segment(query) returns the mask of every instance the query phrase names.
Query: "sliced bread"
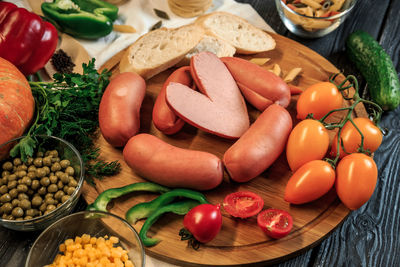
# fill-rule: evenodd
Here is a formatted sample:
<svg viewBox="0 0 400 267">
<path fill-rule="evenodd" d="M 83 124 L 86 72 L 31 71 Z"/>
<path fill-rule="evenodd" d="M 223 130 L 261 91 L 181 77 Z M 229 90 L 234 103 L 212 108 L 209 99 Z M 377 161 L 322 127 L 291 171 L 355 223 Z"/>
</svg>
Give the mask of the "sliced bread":
<svg viewBox="0 0 400 267">
<path fill-rule="evenodd" d="M 120 64 L 120 72 L 135 72 L 142 76 L 144 79 L 148 79 L 165 70 L 175 65 L 184 58 L 186 54 L 196 46 L 204 36 L 204 30 L 196 24 L 190 24 L 178 28 L 172 29 L 163 28 L 152 31 L 142 36 L 134 43 L 130 46 L 122 57 Z"/>
<path fill-rule="evenodd" d="M 208 34 L 224 40 L 236 48 L 236 53 L 246 54 L 250 54 L 268 51 L 274 49 L 276 44 L 274 39 L 266 32 L 252 25 L 244 19 L 226 12 L 213 12 L 206 15 L 200 16 L 195 23 L 203 27 Z"/>
<path fill-rule="evenodd" d="M 193 55 L 206 51 L 211 52 L 215 54 L 219 57 L 231 57 L 235 54 L 236 50 L 235 47 L 234 47 L 227 42 L 221 39 L 208 35 L 204 35 L 204 36 L 198 44 L 187 54 L 185 56 L 177 65 L 178 66 L 182 66 L 189 65 L 190 63 L 190 59 Z"/>
</svg>

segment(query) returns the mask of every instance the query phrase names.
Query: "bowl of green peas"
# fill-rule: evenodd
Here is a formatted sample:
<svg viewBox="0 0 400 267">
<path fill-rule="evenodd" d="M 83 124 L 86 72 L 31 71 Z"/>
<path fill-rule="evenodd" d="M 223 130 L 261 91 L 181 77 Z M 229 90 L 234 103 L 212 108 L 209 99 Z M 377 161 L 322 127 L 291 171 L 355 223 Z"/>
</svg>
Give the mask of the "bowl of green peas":
<svg viewBox="0 0 400 267">
<path fill-rule="evenodd" d="M 84 165 L 80 154 L 72 144 L 58 137 L 42 135 L 34 136 L 38 145 L 30 156 L 22 157 L 18 156 L 12 157 L 9 152 L 12 147 L 22 140 L 22 136 L 0 145 L 0 151 L 4 152 L 6 149 L 6 155 L 0 162 L 0 225 L 13 230 L 22 231 L 29 231 L 42 230 L 54 222 L 72 212 L 79 199 L 84 178 Z"/>
</svg>

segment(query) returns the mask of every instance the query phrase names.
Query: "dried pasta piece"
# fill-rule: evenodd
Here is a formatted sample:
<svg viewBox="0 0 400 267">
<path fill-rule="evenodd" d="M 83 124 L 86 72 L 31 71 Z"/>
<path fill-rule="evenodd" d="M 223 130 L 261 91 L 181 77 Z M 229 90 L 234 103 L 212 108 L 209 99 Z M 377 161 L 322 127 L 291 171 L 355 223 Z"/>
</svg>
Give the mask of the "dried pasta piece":
<svg viewBox="0 0 400 267">
<path fill-rule="evenodd" d="M 306 27 L 314 29 L 324 29 L 328 27 L 332 24 L 332 22 L 328 20 L 317 20 L 319 21 L 314 20 L 310 20 L 303 24 L 304 27 Z"/>
<path fill-rule="evenodd" d="M 321 3 L 320 5 L 317 1 L 311 0 L 301 0 L 300 2 L 315 9 L 319 9 L 322 8 Z"/>
<path fill-rule="evenodd" d="M 253 58 L 249 60 L 251 62 L 261 66 L 262 65 L 263 65 L 269 61 L 271 59 L 269 58 Z"/>
<path fill-rule="evenodd" d="M 113 26 L 113 30 L 118 32 L 125 33 L 135 33 L 138 31 L 135 28 L 130 25 L 118 25 L 114 24 Z"/>
<path fill-rule="evenodd" d="M 343 5 L 345 0 L 335 0 L 333 5 L 329 8 L 329 11 L 337 11 L 341 9 Z"/>
<path fill-rule="evenodd" d="M 272 71 L 275 75 L 280 76 L 281 76 L 282 72 L 280 66 L 278 64 L 274 64 Z"/>
<path fill-rule="evenodd" d="M 283 80 L 287 83 L 291 82 L 301 73 L 302 69 L 303 68 L 293 68 L 293 69 L 289 71 L 289 73 L 285 76 Z"/>
</svg>

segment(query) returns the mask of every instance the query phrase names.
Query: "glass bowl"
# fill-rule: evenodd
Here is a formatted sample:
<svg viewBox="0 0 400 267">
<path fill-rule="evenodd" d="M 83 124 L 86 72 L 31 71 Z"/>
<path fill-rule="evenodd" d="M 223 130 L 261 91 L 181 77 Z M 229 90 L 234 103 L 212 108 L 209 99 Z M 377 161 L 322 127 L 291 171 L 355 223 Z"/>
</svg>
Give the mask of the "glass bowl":
<svg viewBox="0 0 400 267">
<path fill-rule="evenodd" d="M 119 238 L 119 243 L 115 244 L 121 247 L 128 252 L 129 259 L 131 260 L 135 267 L 145 266 L 145 255 L 144 248 L 138 235 L 134 228 L 125 220 L 113 214 L 99 211 L 82 211 L 67 216 L 54 223 L 44 231 L 41 234 L 36 240 L 31 248 L 26 261 L 25 267 L 42 267 L 53 262 L 54 259 L 59 252 L 59 246 L 67 239 L 75 239 L 76 236 L 81 236 L 86 233 L 92 237 L 103 237 L 107 235 L 109 237 L 114 236 Z"/>
<path fill-rule="evenodd" d="M 80 196 L 84 179 L 84 165 L 80 154 L 72 144 L 60 138 L 51 136 L 39 135 L 34 137 L 38 142 L 38 146 L 34 152 L 45 150 L 52 150 L 56 149 L 58 152 L 58 157 L 61 159 L 67 159 L 70 161 L 70 165 L 74 170 L 74 177 L 77 183 L 74 191 L 70 194 L 68 199 L 63 202 L 59 201 L 58 207 L 49 213 L 30 219 L 18 220 L 2 218 L 3 212 L 1 209 L 0 214 L 0 225 L 13 230 L 22 231 L 30 231 L 41 230 L 47 227 L 54 222 L 64 216 L 70 214 L 77 203 Z M 3 171 L 3 163 L 14 159 L 9 155 L 9 151 L 24 137 L 19 137 L 0 145 L 0 153 L 1 157 L 0 166 L 1 172 L 0 191 L 2 186 L 7 185 L 8 188 L 9 183 Z M 24 196 L 28 196 L 30 201 L 31 201 L 34 195 L 30 190 Z M 5 202 L 1 202 L 1 197 L 4 193 L 0 193 L 0 210 Z M 31 178 L 32 185 L 35 179 L 39 181 L 39 178 Z M 33 189 L 28 183 L 28 190 Z M 19 198 L 20 191 L 18 189 L 18 195 L 15 199 Z M 44 202 L 45 198 L 45 195 L 41 195 Z M 18 184 L 21 178 L 17 178 Z M 46 177 L 51 175 L 46 174 Z M 58 190 L 61 190 L 60 186 Z M 69 195 L 66 192 L 65 195 Z"/>
<path fill-rule="evenodd" d="M 303 4 L 295 4 L 304 6 L 296 9 L 295 10 L 293 5 L 288 5 L 283 0 L 275 0 L 276 6 L 280 17 L 287 29 L 295 35 L 305 38 L 316 38 L 324 36 L 328 34 L 340 26 L 346 19 L 357 2 L 356 0 L 348 0 L 340 1 L 344 3 L 338 11 L 329 11 L 329 9 L 314 9 L 310 7 L 307 7 Z M 314 1 L 315 2 L 321 2 L 319 1 Z M 315 14 L 318 16 L 313 16 Z"/>
</svg>

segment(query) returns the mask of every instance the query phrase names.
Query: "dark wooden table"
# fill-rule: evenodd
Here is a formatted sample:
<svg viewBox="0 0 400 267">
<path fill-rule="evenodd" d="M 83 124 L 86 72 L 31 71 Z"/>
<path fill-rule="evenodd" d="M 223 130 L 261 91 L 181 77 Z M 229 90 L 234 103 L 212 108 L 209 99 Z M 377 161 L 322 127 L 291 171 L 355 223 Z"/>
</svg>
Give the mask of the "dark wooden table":
<svg viewBox="0 0 400 267">
<path fill-rule="evenodd" d="M 358 210 L 351 213 L 345 221 L 330 235 L 323 242 L 293 258 L 281 263 L 276 266 L 400 266 L 400 204 L 400 107 L 394 111 L 385 113 L 382 120 L 381 125 L 389 130 L 388 135 L 384 137 L 382 145 L 374 155 L 379 171 L 378 183 L 374 193 L 369 202 Z M 361 87 L 366 94 L 365 82 L 346 56 L 344 44 L 347 36 L 355 30 L 361 29 L 368 32 L 375 37 L 393 59 L 397 72 L 400 73 L 400 0 L 360 0 L 347 20 L 337 30 L 322 38 L 309 40 L 296 37 L 287 30 L 280 20 L 273 0 L 239 0 L 239 2 L 250 3 L 273 29 L 278 33 L 293 39 L 309 47 L 328 59 L 346 74 L 355 74 L 361 82 Z M 25 260 L 31 246 L 40 232 L 20 233 L 0 227 L 0 267 L 13 267 L 24 266 Z M 82 199 L 75 210 L 80 210 L 86 208 L 86 203 Z"/>
</svg>

